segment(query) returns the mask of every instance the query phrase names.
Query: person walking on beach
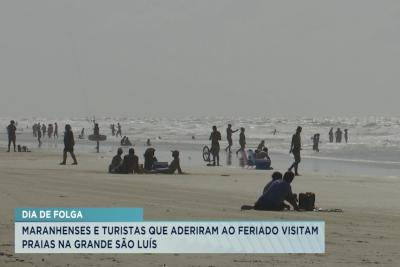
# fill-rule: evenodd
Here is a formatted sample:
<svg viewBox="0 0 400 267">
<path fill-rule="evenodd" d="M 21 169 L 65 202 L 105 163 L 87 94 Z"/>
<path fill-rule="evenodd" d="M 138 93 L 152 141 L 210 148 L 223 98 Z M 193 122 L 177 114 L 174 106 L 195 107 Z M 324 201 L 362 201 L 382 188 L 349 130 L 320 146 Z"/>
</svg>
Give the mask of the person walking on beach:
<svg viewBox="0 0 400 267">
<path fill-rule="evenodd" d="M 58 125 L 56 121 L 54 124 L 54 135 L 53 135 L 55 139 L 57 137 L 58 139 Z"/>
<path fill-rule="evenodd" d="M 16 130 L 15 121 L 13 120 L 11 120 L 9 125 L 7 126 L 8 138 L 8 148 L 7 152 L 10 152 L 10 148 L 12 142 L 13 143 L 14 151 L 15 153 L 16 151 Z"/>
<path fill-rule="evenodd" d="M 219 166 L 219 155 L 220 147 L 219 142 L 221 139 L 221 133 L 218 131 L 216 126 L 213 126 L 212 128 L 213 130 L 211 134 L 210 135 L 209 140 L 211 140 L 211 153 L 213 157 L 213 164 L 215 167 L 215 165 Z"/>
<path fill-rule="evenodd" d="M 41 139 L 42 135 L 40 123 L 38 123 L 37 126 L 37 136 L 38 144 L 39 148 L 40 148 L 42 144 Z"/>
<path fill-rule="evenodd" d="M 240 130 L 239 142 L 240 148 L 236 151 L 236 155 L 238 155 L 239 152 L 241 152 L 245 151 L 246 140 L 245 136 L 244 132 L 245 134 L 245 128 L 241 127 Z"/>
<path fill-rule="evenodd" d="M 231 152 L 231 148 L 233 143 L 232 140 L 232 133 L 234 133 L 238 131 L 238 129 L 234 130 L 232 130 L 232 125 L 230 124 L 228 124 L 228 126 L 226 130 L 228 145 L 225 149 L 225 151 L 229 152 L 230 154 Z"/>
<path fill-rule="evenodd" d="M 337 128 L 337 129 L 336 133 L 335 131 L 336 143 L 341 143 L 342 139 L 342 132 L 340 128 Z"/>
<path fill-rule="evenodd" d="M 348 143 L 348 129 L 344 129 L 344 134 L 345 142 Z"/>
<path fill-rule="evenodd" d="M 301 175 L 298 172 L 298 166 L 301 161 L 301 157 L 300 153 L 301 149 L 301 135 L 302 127 L 298 126 L 296 130 L 296 133 L 293 135 L 289 153 L 293 153 L 294 159 L 294 163 L 290 166 L 288 170 L 290 171 L 294 168 L 296 177 Z"/>
<path fill-rule="evenodd" d="M 116 135 L 118 138 L 118 134 L 121 138 L 122 136 L 122 131 L 120 123 L 117 123 L 117 131 Z"/>
<path fill-rule="evenodd" d="M 72 165 L 76 165 L 78 164 L 74 153 L 74 147 L 75 143 L 73 133 L 70 125 L 68 123 L 65 127 L 64 140 L 63 160 L 60 164 L 61 165 L 66 165 L 67 153 L 68 152 L 70 153 L 73 160 L 73 161 Z"/>
<path fill-rule="evenodd" d="M 333 129 L 332 127 L 329 132 L 329 142 L 332 143 L 333 143 L 334 138 Z"/>
</svg>

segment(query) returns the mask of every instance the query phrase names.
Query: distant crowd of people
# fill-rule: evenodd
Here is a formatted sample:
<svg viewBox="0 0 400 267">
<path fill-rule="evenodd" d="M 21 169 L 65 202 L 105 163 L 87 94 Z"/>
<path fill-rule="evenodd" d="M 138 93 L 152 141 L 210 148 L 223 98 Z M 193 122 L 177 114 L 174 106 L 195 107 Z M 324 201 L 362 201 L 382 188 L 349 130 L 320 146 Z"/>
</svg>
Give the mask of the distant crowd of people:
<svg viewBox="0 0 400 267">
<path fill-rule="evenodd" d="M 178 171 L 179 174 L 183 174 L 182 170 L 180 166 L 179 151 L 176 150 L 172 151 L 172 157 L 173 159 L 170 164 L 166 163 L 159 163 L 155 155 L 155 148 L 147 148 L 143 156 L 144 156 L 144 165 L 139 163 L 139 158 L 135 154 L 134 148 L 130 148 L 127 155 L 126 154 L 122 160 L 123 149 L 118 147 L 117 153 L 118 154 L 114 156 L 108 169 L 109 173 L 126 174 L 134 174 L 153 173 L 172 174 Z"/>
<path fill-rule="evenodd" d="M 334 134 L 334 130 L 332 127 L 329 132 L 329 142 L 332 143 L 334 142 L 334 138 L 336 143 L 341 143 L 343 135 L 344 135 L 345 142 L 348 143 L 348 129 L 344 129 L 344 131 L 343 131 L 339 128 L 338 127 Z"/>
</svg>

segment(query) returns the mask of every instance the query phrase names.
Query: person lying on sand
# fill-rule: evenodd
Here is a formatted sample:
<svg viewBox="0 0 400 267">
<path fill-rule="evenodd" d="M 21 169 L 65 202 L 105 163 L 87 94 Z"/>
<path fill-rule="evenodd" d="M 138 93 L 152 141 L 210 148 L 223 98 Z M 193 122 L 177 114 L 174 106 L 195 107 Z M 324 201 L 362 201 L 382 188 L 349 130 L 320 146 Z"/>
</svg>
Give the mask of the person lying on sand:
<svg viewBox="0 0 400 267">
<path fill-rule="evenodd" d="M 179 174 L 183 174 L 183 173 L 180 166 L 179 151 L 175 150 L 176 151 L 172 151 L 171 150 L 173 159 L 172 161 L 169 165 L 168 168 L 163 169 L 159 169 L 153 170 L 153 174 L 154 173 L 173 174 L 177 170 Z"/>
<path fill-rule="evenodd" d="M 109 166 L 109 173 L 117 173 L 119 168 L 120 168 L 122 161 L 122 157 L 120 156 L 124 153 L 123 152 L 122 148 L 118 148 L 117 153 L 118 154 L 114 156 L 110 165 Z"/>
<path fill-rule="evenodd" d="M 294 210 L 299 210 L 296 200 L 296 196 L 292 192 L 291 185 L 290 185 L 294 178 L 294 173 L 289 171 L 285 173 L 285 174 L 282 180 L 273 181 L 269 188 L 257 201 L 254 206 L 255 211 L 256 210 L 283 211 L 285 208 L 290 209 L 290 206 L 284 203 L 285 200 L 289 202 L 293 206 Z"/>
</svg>

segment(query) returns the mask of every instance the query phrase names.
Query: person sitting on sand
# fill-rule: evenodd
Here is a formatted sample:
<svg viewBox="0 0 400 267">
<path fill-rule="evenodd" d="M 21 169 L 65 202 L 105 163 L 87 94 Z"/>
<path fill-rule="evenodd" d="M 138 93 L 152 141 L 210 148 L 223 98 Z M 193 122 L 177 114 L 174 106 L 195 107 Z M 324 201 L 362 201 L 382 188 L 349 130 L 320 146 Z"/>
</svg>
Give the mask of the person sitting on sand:
<svg viewBox="0 0 400 267">
<path fill-rule="evenodd" d="M 256 159 L 265 159 L 269 161 L 271 161 L 271 160 L 268 153 L 268 149 L 269 148 L 265 147 L 260 151 L 261 150 L 256 150 Z"/>
<path fill-rule="evenodd" d="M 130 148 L 128 153 L 129 154 L 124 157 L 122 164 L 119 169 L 118 172 L 119 173 L 129 174 L 132 173 L 138 173 L 139 171 L 138 157 L 135 154 L 135 150 L 132 148 Z"/>
<path fill-rule="evenodd" d="M 296 200 L 296 196 L 292 192 L 291 185 L 290 185 L 294 178 L 294 173 L 288 170 L 285 174 L 282 180 L 273 181 L 269 188 L 257 201 L 254 206 L 255 211 L 256 210 L 283 211 L 286 208 L 291 208 L 283 202 L 286 200 L 291 204 L 295 210 L 299 210 Z"/>
<path fill-rule="evenodd" d="M 63 160 L 60 164 L 61 165 L 65 165 L 66 163 L 67 156 L 67 152 L 69 152 L 74 162 L 73 161 L 72 165 L 76 165 L 78 164 L 74 153 L 74 147 L 75 143 L 73 134 L 71 126 L 68 123 L 65 127 L 64 141 Z"/>
<path fill-rule="evenodd" d="M 144 154 L 144 168 L 146 171 L 150 171 L 154 168 L 153 167 L 154 162 L 157 162 L 157 158 L 155 156 L 155 149 L 153 148 L 147 148 Z"/>
<path fill-rule="evenodd" d="M 117 153 L 118 154 L 114 156 L 110 165 L 109 166 L 109 173 L 117 173 L 119 168 L 120 168 L 122 161 L 122 157 L 120 156 L 124 153 L 123 152 L 122 148 L 118 148 Z"/>
<path fill-rule="evenodd" d="M 265 194 L 268 190 L 273 182 L 279 180 L 283 179 L 282 178 L 282 173 L 277 171 L 273 173 L 271 178 L 273 179 L 271 180 L 270 180 L 264 188 L 263 190 L 263 194 Z"/>
<path fill-rule="evenodd" d="M 265 140 L 262 140 L 258 146 L 257 149 L 258 151 L 262 151 L 265 147 Z"/>
<path fill-rule="evenodd" d="M 177 170 L 179 174 L 183 174 L 183 173 L 180 166 L 179 151 L 175 150 L 176 151 L 172 151 L 171 150 L 173 159 L 172 161 L 166 169 L 156 170 L 156 173 L 171 174 L 175 173 L 176 169 Z"/>
</svg>

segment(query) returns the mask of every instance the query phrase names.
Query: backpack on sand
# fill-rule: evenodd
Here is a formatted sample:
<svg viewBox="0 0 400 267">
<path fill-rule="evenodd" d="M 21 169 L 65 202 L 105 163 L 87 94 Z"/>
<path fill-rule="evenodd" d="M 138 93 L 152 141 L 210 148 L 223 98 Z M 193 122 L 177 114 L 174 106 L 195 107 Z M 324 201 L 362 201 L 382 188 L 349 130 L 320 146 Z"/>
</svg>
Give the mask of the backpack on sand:
<svg viewBox="0 0 400 267">
<path fill-rule="evenodd" d="M 308 192 L 304 193 L 300 193 L 299 196 L 299 209 L 302 209 L 308 211 L 313 211 L 315 207 L 315 194 L 311 192 Z"/>
</svg>

